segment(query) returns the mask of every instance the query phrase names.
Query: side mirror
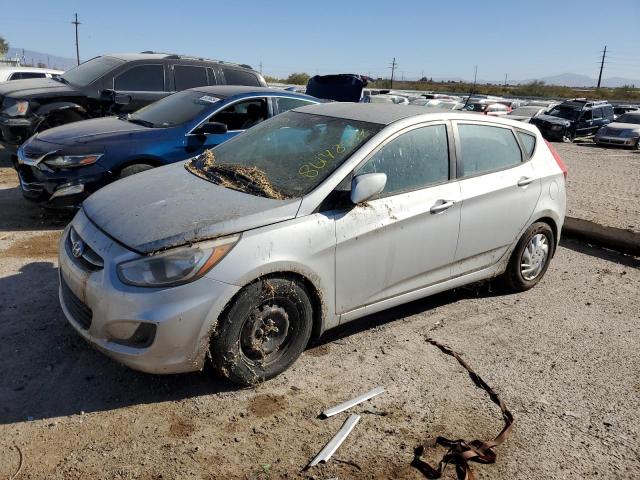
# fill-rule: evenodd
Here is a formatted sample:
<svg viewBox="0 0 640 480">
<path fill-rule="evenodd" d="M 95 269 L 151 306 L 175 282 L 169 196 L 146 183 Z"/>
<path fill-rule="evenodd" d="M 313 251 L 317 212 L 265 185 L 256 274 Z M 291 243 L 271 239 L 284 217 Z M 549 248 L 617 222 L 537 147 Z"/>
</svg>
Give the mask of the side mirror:
<svg viewBox="0 0 640 480">
<path fill-rule="evenodd" d="M 117 92 L 113 94 L 113 102 L 118 105 L 128 105 L 132 102 L 132 97 L 129 95 L 118 93 Z"/>
<path fill-rule="evenodd" d="M 368 200 L 382 192 L 386 184 L 387 178 L 386 173 L 370 173 L 355 176 L 352 180 L 351 187 L 351 192 L 350 199 L 353 204 L 359 204 Z"/>
<path fill-rule="evenodd" d="M 227 133 L 228 129 L 227 125 L 223 123 L 217 122 L 207 122 L 199 127 L 194 133 L 199 134 L 223 134 Z"/>
</svg>

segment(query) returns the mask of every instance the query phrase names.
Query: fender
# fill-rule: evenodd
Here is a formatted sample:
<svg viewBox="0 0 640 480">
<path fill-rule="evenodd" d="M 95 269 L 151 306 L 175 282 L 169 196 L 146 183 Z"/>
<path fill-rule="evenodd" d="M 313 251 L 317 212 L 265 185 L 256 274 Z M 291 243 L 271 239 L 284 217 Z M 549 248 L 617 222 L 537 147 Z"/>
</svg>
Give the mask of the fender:
<svg viewBox="0 0 640 480">
<path fill-rule="evenodd" d="M 41 107 L 37 110 L 36 115 L 43 117 L 51 113 L 59 111 L 72 110 L 78 113 L 83 116 L 87 117 L 88 115 L 86 109 L 80 105 L 72 102 L 53 102 L 55 103 L 46 104 Z"/>
</svg>

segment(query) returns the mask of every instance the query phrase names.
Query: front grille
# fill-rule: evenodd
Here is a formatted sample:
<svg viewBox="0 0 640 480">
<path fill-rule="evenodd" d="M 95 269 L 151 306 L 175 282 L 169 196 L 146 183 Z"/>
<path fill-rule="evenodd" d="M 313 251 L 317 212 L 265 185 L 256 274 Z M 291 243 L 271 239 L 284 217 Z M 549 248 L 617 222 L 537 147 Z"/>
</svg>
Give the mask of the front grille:
<svg viewBox="0 0 640 480">
<path fill-rule="evenodd" d="M 60 276 L 60 281 L 63 301 L 65 306 L 73 318 L 83 329 L 87 330 L 90 328 L 92 321 L 92 310 L 83 303 L 82 300 L 75 295 L 68 286 L 62 276 Z"/>
<path fill-rule="evenodd" d="M 104 261 L 77 233 L 73 227 L 71 227 L 67 238 L 65 242 L 65 246 L 68 256 L 80 267 L 86 270 L 98 271 L 104 268 Z M 79 251 L 81 252 L 78 256 L 74 251 L 74 245 L 78 245 Z"/>
</svg>

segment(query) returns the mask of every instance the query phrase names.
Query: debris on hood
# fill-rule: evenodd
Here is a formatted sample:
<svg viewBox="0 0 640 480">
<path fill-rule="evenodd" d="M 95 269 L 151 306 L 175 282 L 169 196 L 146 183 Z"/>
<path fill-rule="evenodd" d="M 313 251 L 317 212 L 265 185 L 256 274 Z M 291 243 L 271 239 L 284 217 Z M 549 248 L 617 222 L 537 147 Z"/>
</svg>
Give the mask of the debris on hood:
<svg viewBox="0 0 640 480">
<path fill-rule="evenodd" d="M 306 470 L 316 465 L 321 462 L 327 462 L 330 458 L 344 441 L 359 421 L 361 417 L 357 414 L 353 414 L 348 418 L 340 429 L 336 434 L 304 469 Z"/>
<path fill-rule="evenodd" d="M 377 387 L 361 395 L 322 412 L 321 417 L 323 418 L 327 418 L 342 412 L 358 404 L 368 400 L 384 392 L 384 387 Z"/>
<path fill-rule="evenodd" d="M 185 168 L 192 173 L 202 178 L 227 188 L 265 197 L 277 200 L 284 200 L 290 198 L 279 191 L 275 189 L 264 172 L 256 167 L 250 167 L 242 165 L 228 164 L 215 164 L 215 153 L 211 150 L 207 150 L 202 154 L 185 163 Z"/>
<path fill-rule="evenodd" d="M 474 440 L 470 442 L 461 439 L 453 440 L 442 437 L 431 438 L 414 450 L 414 458 L 411 465 L 422 473 L 427 479 L 440 479 L 445 469 L 448 464 L 455 464 L 458 480 L 475 480 L 475 476 L 468 462 L 473 461 L 486 464 L 495 463 L 496 459 L 496 454 L 493 449 L 503 443 L 512 431 L 514 419 L 512 414 L 496 393 L 460 356 L 457 352 L 431 338 L 425 340 L 440 349 L 443 353 L 452 356 L 467 370 L 470 377 L 476 386 L 486 391 L 492 401 L 500 407 L 504 422 L 504 427 L 494 439 L 488 441 Z M 422 458 L 424 451 L 438 445 L 442 445 L 449 448 L 448 452 L 443 456 L 436 469 Z"/>
<path fill-rule="evenodd" d="M 362 96 L 362 92 L 368 83 L 368 77 L 354 74 L 337 74 L 335 75 L 317 75 L 309 79 L 306 89 L 306 94 L 322 99 L 343 102 L 359 102 Z"/>
</svg>

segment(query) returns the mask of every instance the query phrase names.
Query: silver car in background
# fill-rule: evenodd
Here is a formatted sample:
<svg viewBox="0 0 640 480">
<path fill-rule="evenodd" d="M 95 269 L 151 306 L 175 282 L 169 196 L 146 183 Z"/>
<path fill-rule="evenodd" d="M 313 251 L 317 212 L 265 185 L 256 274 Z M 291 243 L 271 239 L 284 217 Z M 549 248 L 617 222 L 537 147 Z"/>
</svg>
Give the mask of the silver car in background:
<svg viewBox="0 0 640 480">
<path fill-rule="evenodd" d="M 598 145 L 606 145 L 631 147 L 640 151 L 640 112 L 630 112 L 619 116 L 614 122 L 600 128 L 596 133 L 594 140 Z"/>
<path fill-rule="evenodd" d="M 250 384 L 270 378 L 289 368 L 311 339 L 340 324 L 442 291 L 496 276 L 510 291 L 523 291 L 536 285 L 543 276 L 556 249 L 565 214 L 565 166 L 557 155 L 535 128 L 520 122 L 456 112 L 427 112 L 423 107 L 340 103 L 336 102 L 295 109 L 268 120 L 195 159 L 144 172 L 109 185 L 89 198 L 60 238 L 60 300 L 66 317 L 79 334 L 104 353 L 133 368 L 158 374 L 201 370 L 208 355 L 217 370 L 237 383 Z"/>
</svg>

